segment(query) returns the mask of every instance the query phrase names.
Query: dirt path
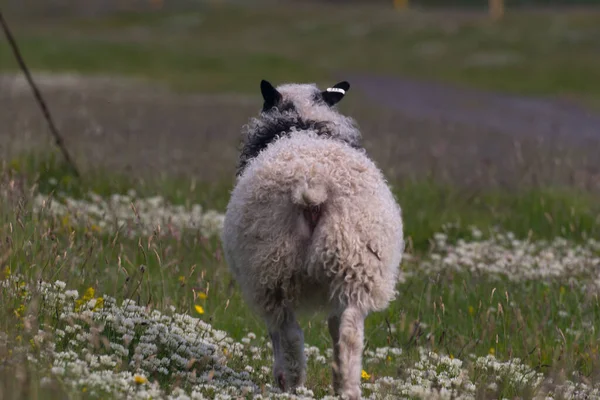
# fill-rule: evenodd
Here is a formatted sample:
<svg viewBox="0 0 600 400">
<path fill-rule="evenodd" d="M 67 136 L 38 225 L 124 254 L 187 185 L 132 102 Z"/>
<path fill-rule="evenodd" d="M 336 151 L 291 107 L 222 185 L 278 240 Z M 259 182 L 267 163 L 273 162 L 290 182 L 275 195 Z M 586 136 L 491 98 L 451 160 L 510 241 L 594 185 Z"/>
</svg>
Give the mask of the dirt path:
<svg viewBox="0 0 600 400">
<path fill-rule="evenodd" d="M 434 119 L 439 118 L 450 122 L 465 124 L 478 127 L 484 130 L 492 130 L 513 135 L 518 138 L 525 134 L 534 137 L 556 137 L 578 142 L 600 141 L 600 115 L 571 103 L 533 97 L 529 98 L 486 91 L 428 82 L 380 76 L 358 75 L 351 75 L 347 78 L 371 99 L 379 104 L 419 118 Z"/>
</svg>

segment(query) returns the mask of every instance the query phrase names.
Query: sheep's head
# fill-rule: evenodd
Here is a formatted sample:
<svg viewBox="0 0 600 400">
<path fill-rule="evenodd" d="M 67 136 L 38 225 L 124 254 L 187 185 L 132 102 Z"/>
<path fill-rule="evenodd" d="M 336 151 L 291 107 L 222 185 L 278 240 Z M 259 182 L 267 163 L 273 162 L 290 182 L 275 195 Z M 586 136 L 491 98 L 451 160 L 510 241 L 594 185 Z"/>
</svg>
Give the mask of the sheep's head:
<svg viewBox="0 0 600 400">
<path fill-rule="evenodd" d="M 340 139 L 354 145 L 358 145 L 360 135 L 353 119 L 340 113 L 335 106 L 345 97 L 350 88 L 350 84 L 344 80 L 324 90 L 319 89 L 315 84 L 305 84 L 287 83 L 275 87 L 268 81 L 262 79 L 260 87 L 263 100 L 263 106 L 258 120 L 267 126 L 288 125 L 303 130 L 310 126 L 315 130 L 328 137 Z"/>
<path fill-rule="evenodd" d="M 346 80 L 324 90 L 319 89 L 315 84 L 297 84 L 289 83 L 275 87 L 268 81 L 262 79 L 260 87 L 264 102 L 260 115 L 256 118 L 252 118 L 242 131 L 244 137 L 238 166 L 237 175 L 241 175 L 248 162 L 256 156 L 271 143 L 281 136 L 300 131 L 308 131 L 316 132 L 319 136 L 342 141 L 355 148 L 360 148 L 361 135 L 353 119 L 338 112 L 335 106 L 343 99 L 350 88 L 350 84 Z"/>
<path fill-rule="evenodd" d="M 324 105 L 332 107 L 342 100 L 350 88 L 350 84 L 345 81 L 339 83 L 323 91 L 319 90 L 315 85 L 305 84 L 285 84 L 276 89 L 269 81 L 261 80 L 261 91 L 264 101 L 262 112 L 269 112 L 275 108 L 281 112 L 296 110 L 302 117 L 302 111 L 307 111 L 307 108 L 313 108 Z"/>
</svg>

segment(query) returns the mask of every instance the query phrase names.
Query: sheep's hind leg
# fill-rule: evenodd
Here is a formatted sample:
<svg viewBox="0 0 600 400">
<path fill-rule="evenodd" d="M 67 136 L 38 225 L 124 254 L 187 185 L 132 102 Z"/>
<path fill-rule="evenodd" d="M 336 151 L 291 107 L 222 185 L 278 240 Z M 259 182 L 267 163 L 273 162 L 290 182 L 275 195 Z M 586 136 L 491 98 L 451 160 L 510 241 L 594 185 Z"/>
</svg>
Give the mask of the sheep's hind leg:
<svg viewBox="0 0 600 400">
<path fill-rule="evenodd" d="M 341 382 L 340 367 L 340 348 L 339 344 L 340 334 L 339 330 L 340 328 L 340 316 L 332 313 L 328 319 L 328 327 L 330 335 L 332 340 L 333 350 L 332 379 L 332 382 L 335 395 L 339 395 Z"/>
<path fill-rule="evenodd" d="M 284 370 L 284 365 L 283 352 L 281 346 L 281 338 L 279 330 L 275 330 L 270 332 L 270 336 L 272 344 L 273 350 L 274 359 L 273 366 L 273 375 L 276 383 L 281 390 L 284 391 L 286 390 L 286 384 Z"/>
<path fill-rule="evenodd" d="M 356 306 L 348 305 L 342 312 L 340 316 L 339 333 L 339 370 L 341 385 L 341 396 L 346 399 L 353 400 L 361 399 L 361 392 L 360 383 L 362 367 L 362 356 L 364 337 L 364 323 L 366 315 Z"/>
<path fill-rule="evenodd" d="M 269 331 L 273 345 L 274 357 L 274 366 L 273 371 L 275 380 L 281 389 L 285 391 L 292 391 L 299 386 L 304 385 L 306 374 L 306 361 L 304 353 L 304 337 L 303 332 L 295 317 L 294 313 L 290 310 L 285 310 L 279 320 L 269 322 Z"/>
</svg>

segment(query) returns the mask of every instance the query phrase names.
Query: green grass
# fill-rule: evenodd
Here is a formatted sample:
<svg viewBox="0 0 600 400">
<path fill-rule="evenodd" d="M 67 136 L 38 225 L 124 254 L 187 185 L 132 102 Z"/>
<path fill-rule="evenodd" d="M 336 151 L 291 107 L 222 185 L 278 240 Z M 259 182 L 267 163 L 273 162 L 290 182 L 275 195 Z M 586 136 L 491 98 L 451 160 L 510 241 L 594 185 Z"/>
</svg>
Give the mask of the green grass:
<svg viewBox="0 0 600 400">
<path fill-rule="evenodd" d="M 30 66 L 37 70 L 130 75 L 166 82 L 182 90 L 255 92 L 258 80 L 328 82 L 340 72 L 356 71 L 418 77 L 525 94 L 564 96 L 599 105 L 600 81 L 595 77 L 600 66 L 597 14 L 509 14 L 507 19 L 497 24 L 482 18 L 414 13 L 403 14 L 376 7 L 332 8 L 312 5 L 274 8 L 210 7 L 191 14 L 124 14 L 98 19 L 23 20 L 12 24 Z M 81 293 L 92 286 L 98 295 L 135 299 L 140 303 L 163 311 L 172 305 L 180 312 L 195 313 L 193 291 L 209 291 L 201 318 L 238 340 L 251 331 L 264 338 L 264 324 L 249 310 L 227 270 L 219 241 L 191 233 L 178 238 L 125 237 L 120 233 L 99 233 L 89 226 L 74 226 L 65 218 L 32 214 L 26 197 L 1 194 L 13 182 L 26 188 L 34 184 L 41 193 L 83 198 L 90 190 L 104 196 L 135 189 L 139 196 L 159 195 L 176 204 L 197 204 L 224 212 L 233 180 L 191 181 L 164 176 L 141 180 L 98 169 L 88 171 L 78 181 L 56 157 L 36 154 L 19 156 L 2 168 L 0 184 L 0 271 L 23 274 L 28 282 L 62 280 Z M 418 345 L 465 360 L 472 354 L 482 356 L 493 352 L 501 361 L 518 357 L 545 374 L 570 377 L 574 371 L 593 381 L 598 379 L 599 362 L 597 333 L 600 328 L 600 304 L 597 297 L 572 283 L 558 280 L 516 282 L 475 273 L 446 271 L 434 274 L 414 274 L 398 285 L 399 297 L 385 311 L 370 315 L 366 324 L 366 350 L 389 346 L 402 348 L 401 358 L 365 367 L 374 376 L 402 376 L 404 370 L 418 359 Z M 415 261 L 404 261 L 402 270 L 413 271 L 427 259 L 435 233 L 445 231 L 452 242 L 471 239 L 471 225 L 486 234 L 493 229 L 511 231 L 519 238 L 533 240 L 563 237 L 577 243 L 600 236 L 600 204 L 596 195 L 563 187 L 521 187 L 511 190 L 459 187 L 422 179 L 393 182 L 393 190 L 403 210 L 408 249 Z M 9 367 L 0 369 L 0 390 L 21 398 L 64 398 L 64 386 L 41 391 L 38 384 L 48 366 L 32 366 L 28 374 L 15 366 L 27 364 L 9 351 L 18 342 L 27 342 L 36 332 L 27 324 L 53 320 L 53 316 L 38 315 L 35 302 L 26 305 L 27 323 L 19 309 L 22 303 L 0 293 L 0 333 L 0 359 Z M 331 346 L 323 313 L 301 317 L 307 343 L 325 350 Z M 327 366 L 311 365 L 307 384 L 318 396 L 329 392 L 330 372 Z M 530 397 L 530 393 L 502 380 L 496 389 L 481 394 L 481 398 Z M 482 55 L 506 57 L 507 64 L 492 66 L 472 65 Z M 0 70 L 16 70 L 7 46 L 0 46 Z M 494 377 L 472 370 L 472 376 L 485 387 Z M 595 331 L 581 330 L 585 322 Z M 257 364 L 270 366 L 269 359 Z"/>
<path fill-rule="evenodd" d="M 459 225 L 449 231 L 456 240 L 465 234 L 470 234 L 470 225 L 483 229 L 495 228 L 512 232 L 522 238 L 549 239 L 559 236 L 578 241 L 600 235 L 600 208 L 596 195 L 569 188 L 525 188 L 508 191 L 497 188 L 491 189 L 472 189 L 442 184 L 434 180 L 408 180 L 390 185 L 403 211 L 409 249 L 422 252 L 426 251 L 434 234 L 446 229 L 450 225 Z M 202 182 L 162 177 L 148 180 L 136 179 L 98 169 L 93 170 L 80 179 L 75 178 L 66 164 L 54 155 L 30 154 L 15 158 L 8 166 L 34 184 L 42 194 L 62 193 L 74 198 L 83 198 L 89 191 L 106 197 L 112 194 L 126 194 L 132 187 L 141 198 L 158 195 L 175 204 L 199 204 L 206 209 L 214 209 L 224 213 L 233 183 L 233 177 L 229 182 L 220 180 Z"/>
<path fill-rule="evenodd" d="M 384 362 L 367 367 L 374 376 L 402 374 L 402 366 L 418 359 L 417 346 L 425 346 L 434 351 L 466 359 L 468 354 L 483 355 L 493 352 L 501 360 L 517 357 L 542 372 L 577 371 L 591 378 L 596 377 L 599 360 L 597 338 L 591 333 L 567 337 L 558 344 L 559 330 L 576 329 L 584 321 L 600 329 L 600 304 L 596 296 L 588 296 L 562 282 L 511 282 L 506 279 L 492 280 L 478 274 L 447 271 L 430 276 L 414 275 L 398 286 L 399 297 L 387 310 L 368 316 L 366 328 L 366 349 L 388 346 L 401 347 L 404 352 L 398 363 Z M 90 286 L 98 293 L 119 299 L 132 298 L 142 304 L 162 310 L 173 304 L 179 312 L 194 313 L 193 291 L 209 291 L 203 305 L 206 311 L 202 319 L 240 339 L 250 331 L 262 337 L 266 334 L 263 324 L 244 303 L 224 264 L 220 244 L 216 239 L 207 240 L 191 233 L 178 239 L 141 237 L 128 239 L 116 234 L 101 234 L 88 227 L 75 227 L 63 219 L 49 216 L 34 217 L 22 199 L 15 202 L 3 197 L 0 212 L 1 264 L 10 268 L 11 272 L 24 274 L 28 281 L 61 279 L 82 294 Z M 470 238 L 469 224 L 486 231 L 494 227 L 512 231 L 520 238 L 553 238 L 559 235 L 575 241 L 599 235 L 598 200 L 587 195 L 551 190 L 534 190 L 514 193 L 486 192 L 470 194 L 424 182 L 414 183 L 407 182 L 394 188 L 404 213 L 410 251 L 418 259 L 427 256 L 430 240 L 436 232 L 447 231 L 452 240 Z M 222 211 L 228 199 L 228 189 L 214 190 L 214 197 L 204 197 L 201 184 L 191 191 L 189 184 L 171 183 L 167 186 L 164 181 L 138 183 L 121 177 L 99 174 L 104 179 L 73 180 L 58 161 L 24 157 L 13 162 L 20 170 L 7 176 L 36 184 L 44 192 L 63 192 L 77 198 L 90 190 L 106 195 L 124 191 L 132 187 L 143 195 L 179 193 L 171 201 L 199 202 Z M 323 350 L 330 346 L 324 315 L 302 316 L 306 342 Z M 14 300 L 4 299 L 0 328 L 13 340 L 18 335 L 27 340 L 27 333 L 14 314 L 16 307 Z M 320 395 L 328 393 L 329 367 L 311 366 L 307 385 Z M 497 396 L 524 395 L 507 383 L 499 385 Z M 406 261 L 403 268 L 410 270 L 416 265 Z M 558 317 L 560 310 L 568 312 L 569 318 Z M 388 328 L 389 322 L 398 328 L 394 334 Z M 417 329 L 416 320 L 427 328 Z M 481 380 L 492 379 L 485 374 Z"/>
<path fill-rule="evenodd" d="M 394 12 L 385 6 L 333 7 L 315 5 L 295 6 L 240 6 L 222 5 L 184 14 L 162 12 L 136 14 L 126 13 L 95 19 L 15 20 L 13 26 L 25 56 L 32 69 L 130 75 L 164 81 L 182 90 L 255 92 L 256 82 L 264 78 L 277 82 L 292 81 L 330 82 L 332 76 L 357 71 L 414 77 L 524 94 L 566 97 L 595 104 L 600 94 L 600 85 L 595 77 L 600 65 L 600 57 L 595 50 L 599 44 L 598 24 L 600 12 L 527 13 L 520 11 L 509 12 L 502 22 L 492 22 L 483 14 L 479 16 L 440 13 Z M 5 45 L 0 50 L 0 69 L 12 70 L 17 68 Z"/>
<path fill-rule="evenodd" d="M 188 205 L 193 202 L 206 208 L 225 209 L 232 182 L 221 181 L 201 182 L 194 180 L 175 179 L 168 176 L 159 176 L 149 180 L 145 180 L 141 178 L 134 179 L 129 176 L 116 174 L 99 168 L 92 169 L 82 174 L 81 178 L 77 178 L 68 164 L 61 160 L 61 155 L 57 152 L 51 152 L 47 154 L 36 152 L 18 156 L 9 161 L 5 167 L 34 184 L 40 193 L 47 194 L 61 193 L 73 198 L 82 198 L 90 192 L 106 197 L 112 194 L 126 194 L 128 190 L 134 189 L 139 197 L 147 197 L 157 195 L 163 196 L 166 200 L 175 204 Z"/>
</svg>

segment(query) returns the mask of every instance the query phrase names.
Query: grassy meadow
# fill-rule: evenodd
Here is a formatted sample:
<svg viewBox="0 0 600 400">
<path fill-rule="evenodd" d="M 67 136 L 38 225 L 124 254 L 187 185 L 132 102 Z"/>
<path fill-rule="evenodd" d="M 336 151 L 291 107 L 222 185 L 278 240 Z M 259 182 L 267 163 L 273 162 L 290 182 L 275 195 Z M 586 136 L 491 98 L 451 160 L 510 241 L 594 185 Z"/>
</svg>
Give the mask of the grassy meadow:
<svg viewBox="0 0 600 400">
<path fill-rule="evenodd" d="M 13 27 L 31 67 L 54 71 L 72 71 L 96 74 L 121 74 L 143 77 L 170 83 L 179 89 L 207 92 L 256 92 L 256 83 L 266 76 L 274 82 L 307 80 L 328 85 L 331 75 L 357 71 L 418 77 L 525 94 L 553 95 L 596 102 L 600 86 L 595 77 L 600 58 L 596 51 L 599 39 L 597 12 L 588 10 L 547 13 L 523 12 L 508 13 L 504 21 L 492 22 L 481 12 L 466 11 L 446 12 L 431 11 L 395 12 L 381 4 L 346 7 L 308 4 L 270 6 L 252 5 L 245 7 L 224 3 L 217 5 L 203 5 L 195 12 L 122 13 L 96 18 L 55 17 L 49 20 L 15 14 Z M 8 46 L 0 48 L 0 68 L 16 70 Z"/>
<path fill-rule="evenodd" d="M 253 96 L 250 105 L 206 106 L 209 111 L 184 106 L 182 113 L 203 113 L 197 136 L 184 138 L 190 147 L 210 149 L 181 159 L 203 158 L 196 169 L 171 171 L 157 159 L 164 149 L 146 156 L 147 167 L 130 172 L 105 157 L 135 158 L 146 151 L 144 141 L 158 141 L 158 134 L 139 124 L 131 148 L 107 134 L 86 147 L 76 143 L 76 160 L 84 173 L 80 180 L 73 176 L 56 151 L 35 143 L 3 154 L 0 179 L 0 399 L 71 398 L 284 398 L 272 385 L 271 349 L 263 324 L 243 302 L 223 260 L 218 234 L 233 179 L 236 131 L 258 108 L 257 81 L 307 81 L 328 84 L 347 71 L 404 76 L 522 94 L 568 98 L 593 107 L 600 104 L 599 66 L 600 17 L 593 13 L 514 13 L 496 24 L 474 13 L 393 12 L 380 6 L 335 7 L 313 5 L 250 7 L 217 4 L 193 13 L 123 13 L 100 18 L 14 16 L 13 28 L 33 72 L 135 77 L 168 86 L 170 91 L 152 112 L 169 107 L 165 102 L 195 93 L 223 96 Z M 559 155 L 572 158 L 560 161 L 551 144 L 528 143 L 524 165 L 495 173 L 511 179 L 507 183 L 483 174 L 474 185 L 470 175 L 490 167 L 467 165 L 456 155 L 432 158 L 417 153 L 436 139 L 436 124 L 412 144 L 393 135 L 401 128 L 390 113 L 351 99 L 342 109 L 357 112 L 357 120 L 371 136 L 369 147 L 386 174 L 403 210 L 407 248 L 396 300 L 384 311 L 367 317 L 363 363 L 363 396 L 375 399 L 600 398 L 600 297 L 600 205 L 597 188 L 566 177 L 579 176 L 579 150 Z M 302 316 L 309 366 L 307 382 L 296 398 L 325 398 L 330 395 L 330 342 L 324 312 Z M 18 100 L 1 116 L 8 136 L 18 131 Z M 415 163 L 403 167 L 400 155 L 384 148 L 395 142 L 415 154 Z M 0 46 L 0 70 L 13 73 L 17 68 L 6 46 Z M 49 90 L 55 112 L 64 116 L 74 109 Z M 111 113 L 109 104 L 95 116 L 137 124 L 135 118 Z M 38 140 L 47 133 L 41 122 L 22 129 Z M 66 118 L 60 122 L 72 144 L 77 138 Z M 159 119 L 173 121 L 168 129 L 179 130 L 178 118 L 166 112 Z M 464 141 L 505 140 L 471 134 Z M 213 133 L 216 126 L 225 126 L 234 133 Z M 162 138 L 161 147 L 183 140 Z M 449 179 L 439 172 L 455 171 Z"/>
</svg>

